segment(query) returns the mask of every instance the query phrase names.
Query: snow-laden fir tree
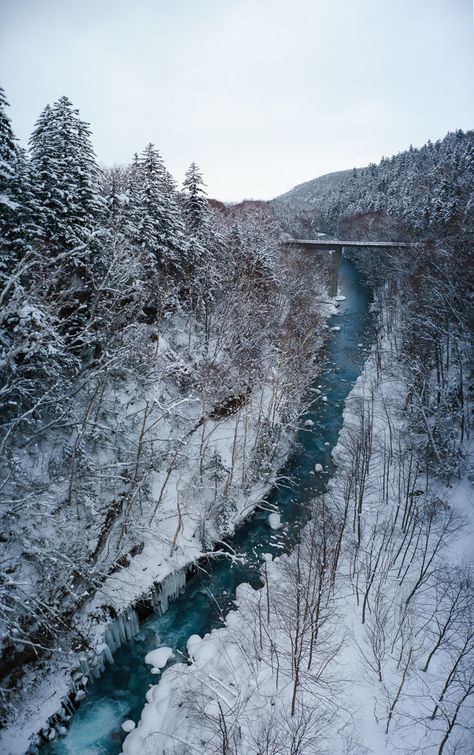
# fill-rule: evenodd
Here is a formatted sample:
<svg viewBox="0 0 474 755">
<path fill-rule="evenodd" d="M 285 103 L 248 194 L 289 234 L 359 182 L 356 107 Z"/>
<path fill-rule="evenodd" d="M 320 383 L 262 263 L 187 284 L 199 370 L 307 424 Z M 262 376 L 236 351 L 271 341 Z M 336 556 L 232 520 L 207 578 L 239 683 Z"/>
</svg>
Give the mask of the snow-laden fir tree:
<svg viewBox="0 0 474 755">
<path fill-rule="evenodd" d="M 183 191 L 182 200 L 183 214 L 188 232 L 194 236 L 202 234 L 203 230 L 209 222 L 209 204 L 206 197 L 205 184 L 201 173 L 197 165 L 193 161 L 187 171 L 183 183 Z"/>
<path fill-rule="evenodd" d="M 99 254 L 98 235 L 105 208 L 100 189 L 100 175 L 91 142 L 89 128 L 67 97 L 61 97 L 57 102 L 42 111 L 30 140 L 30 150 L 33 185 L 38 211 L 36 222 L 38 229 L 36 245 L 41 255 L 43 275 L 48 284 L 48 298 L 54 301 L 61 320 L 63 332 L 68 334 L 71 348 L 82 350 L 91 330 L 87 325 L 94 286 L 94 257 Z"/>
<path fill-rule="evenodd" d="M 79 114 L 67 97 L 63 96 L 51 106 L 46 106 L 36 124 L 30 140 L 30 151 L 36 197 L 40 208 L 39 222 L 41 239 L 46 251 L 56 254 L 81 244 L 87 244 L 96 228 L 104 210 L 99 187 L 99 171 L 90 139 L 91 134 L 88 124 L 80 118 Z"/>
<path fill-rule="evenodd" d="M 0 88 L 0 242 L 1 248 L 0 271 L 0 285 L 8 283 L 18 260 L 22 257 L 28 248 L 31 225 L 31 214 L 33 207 L 27 163 L 24 152 L 17 144 L 6 109 L 8 105 L 5 95 L 4 90 Z M 10 281 L 9 291 L 12 285 Z"/>
<path fill-rule="evenodd" d="M 165 167 L 159 151 L 150 142 L 132 168 L 130 207 L 132 219 L 138 224 L 137 237 L 142 250 L 154 256 L 163 275 L 172 277 L 183 268 L 186 243 L 183 223 L 179 211 L 171 178 Z"/>
<path fill-rule="evenodd" d="M 9 234 L 12 224 L 14 224 L 16 215 L 16 204 L 12 195 L 11 186 L 15 172 L 16 153 L 17 149 L 13 132 L 10 120 L 6 112 L 6 108 L 9 104 L 6 99 L 4 90 L 0 87 L 0 205 L 2 211 L 0 215 L 0 232 L 3 245 Z"/>
<path fill-rule="evenodd" d="M 220 283 L 224 274 L 223 268 L 225 255 L 222 239 L 213 218 L 212 209 L 206 196 L 205 185 L 202 175 L 197 165 L 193 162 L 186 172 L 181 195 L 181 205 L 186 227 L 188 242 L 187 266 L 188 294 L 193 305 L 197 312 L 202 311 L 208 332 L 209 307 L 214 300 Z M 230 272 L 228 259 L 226 273 Z"/>
<path fill-rule="evenodd" d="M 0 88 L 0 361 L 2 376 L 0 395 L 0 415 L 8 427 L 9 419 L 38 401 L 38 393 L 55 373 L 55 356 L 58 352 L 58 338 L 54 323 L 54 317 L 39 300 L 35 289 L 34 260 L 32 252 L 32 241 L 34 234 L 35 203 L 32 194 L 29 166 L 23 149 L 17 145 L 10 122 L 5 110 L 8 104 L 4 92 Z"/>
</svg>

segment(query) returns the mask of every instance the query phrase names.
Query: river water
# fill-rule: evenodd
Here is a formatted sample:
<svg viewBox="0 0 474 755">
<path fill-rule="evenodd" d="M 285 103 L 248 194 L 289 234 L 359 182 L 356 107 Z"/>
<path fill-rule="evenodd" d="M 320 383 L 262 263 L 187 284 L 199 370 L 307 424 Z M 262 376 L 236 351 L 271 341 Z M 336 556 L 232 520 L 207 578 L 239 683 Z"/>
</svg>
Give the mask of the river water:
<svg viewBox="0 0 474 755">
<path fill-rule="evenodd" d="M 223 617 L 232 606 L 236 587 L 242 582 L 249 582 L 255 587 L 261 584 L 259 573 L 263 553 L 279 554 L 291 550 L 306 519 L 309 500 L 323 491 L 332 472 L 331 451 L 335 444 L 341 427 L 344 401 L 359 374 L 372 340 L 373 326 L 369 311 L 370 295 L 359 274 L 349 262 L 343 259 L 340 282 L 341 292 L 346 298 L 340 305 L 339 313 L 331 319 L 330 327 L 340 327 L 340 331 L 334 331 L 325 349 L 325 365 L 314 386 L 314 401 L 304 418 L 314 422 L 312 429 L 303 428 L 298 432 L 292 452 L 282 472 L 290 481 L 284 486 L 274 487 L 267 497 L 268 504 L 277 508 L 281 515 L 282 529 L 273 532 L 268 524 L 268 511 L 258 511 L 248 519 L 229 542 L 238 554 L 245 555 L 245 564 L 232 564 L 227 560 L 217 560 L 189 580 L 184 591 L 163 616 L 152 616 L 143 622 L 139 634 L 115 652 L 113 665 L 107 667 L 103 675 L 89 685 L 87 697 L 73 717 L 67 735 L 41 748 L 41 755 L 118 755 L 124 736 L 120 726 L 125 719 L 139 720 L 148 687 L 158 681 L 144 662 L 145 654 L 162 643 L 184 653 L 188 637 L 193 634 L 203 635 L 223 623 Z M 323 464 L 324 474 L 314 474 L 315 463 Z"/>
</svg>

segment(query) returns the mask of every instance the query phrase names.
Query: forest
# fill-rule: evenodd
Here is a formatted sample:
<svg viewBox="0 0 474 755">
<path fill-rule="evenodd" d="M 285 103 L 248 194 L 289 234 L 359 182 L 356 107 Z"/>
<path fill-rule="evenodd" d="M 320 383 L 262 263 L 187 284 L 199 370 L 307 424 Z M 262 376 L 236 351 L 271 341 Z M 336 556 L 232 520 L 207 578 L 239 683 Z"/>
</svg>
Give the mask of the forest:
<svg viewBox="0 0 474 755">
<path fill-rule="evenodd" d="M 328 304 L 316 265 L 310 269 L 279 254 L 279 225 L 271 210 L 259 207 L 220 209 L 207 200 L 202 175 L 193 163 L 179 192 L 152 143 L 125 168 L 99 169 L 92 150 L 89 128 L 66 96 L 43 110 L 32 133 L 27 154 L 16 144 L 2 94 L 2 250 L 1 273 L 2 560 L 1 595 L 3 698 L 7 714 L 30 661 L 92 648 L 99 624 L 108 622 L 152 589 L 155 584 L 207 551 L 251 509 L 277 471 L 316 368 L 313 360 L 325 339 Z"/>
<path fill-rule="evenodd" d="M 459 131 L 364 168 L 345 171 L 308 182 L 273 200 L 226 205 L 207 197 L 204 178 L 194 162 L 178 188 L 155 145 L 149 144 L 125 166 L 100 167 L 92 149 L 90 128 L 66 96 L 44 107 L 25 151 L 17 144 L 2 89 L 0 96 L 0 203 L 1 493 L 0 650 L 2 719 L 11 748 L 16 735 L 23 751 L 64 734 L 73 711 L 118 647 L 139 632 L 138 619 L 154 608 L 162 612 L 181 591 L 190 565 L 220 558 L 233 562 L 228 539 L 275 485 L 292 485 L 280 475 L 320 376 L 339 301 L 328 298 L 324 264 L 282 250 L 285 237 L 310 238 L 321 232 L 345 240 L 407 240 L 424 244 L 404 250 L 351 252 L 348 258 L 371 292 L 374 338 L 361 373 L 345 403 L 342 428 L 332 453 L 335 469 L 324 493 L 313 498 L 296 545 L 287 552 L 261 559 L 259 588 L 242 583 L 220 629 L 188 639 L 185 662 L 172 663 L 173 648 L 157 647 L 156 673 L 172 662 L 146 694 L 141 721 L 125 721 L 124 754 L 287 755 L 410 753 L 470 755 L 473 746 L 474 644 L 472 565 L 472 243 L 474 236 L 474 133 Z M 42 681 L 52 673 L 59 697 L 53 707 L 29 706 L 31 697 L 46 695 Z"/>
</svg>

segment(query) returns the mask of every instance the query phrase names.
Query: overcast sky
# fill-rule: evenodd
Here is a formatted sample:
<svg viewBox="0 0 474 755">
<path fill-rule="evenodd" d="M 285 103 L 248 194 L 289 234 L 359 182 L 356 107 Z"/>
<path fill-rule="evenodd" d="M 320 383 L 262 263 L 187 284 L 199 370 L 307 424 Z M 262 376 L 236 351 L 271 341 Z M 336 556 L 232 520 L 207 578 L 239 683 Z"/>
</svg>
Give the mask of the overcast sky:
<svg viewBox="0 0 474 755">
<path fill-rule="evenodd" d="M 308 179 L 332 171 L 366 164 L 409 147 L 442 137 L 448 130 L 474 128 L 474 43 L 471 0 L 0 0 L 0 65 L 15 132 L 25 144 L 41 108 L 66 93 L 92 127 L 95 150 L 101 163 L 126 163 L 151 140 L 158 147 L 175 178 L 180 182 L 187 166 L 193 159 L 202 167 L 210 194 L 224 200 L 271 198 Z"/>
</svg>

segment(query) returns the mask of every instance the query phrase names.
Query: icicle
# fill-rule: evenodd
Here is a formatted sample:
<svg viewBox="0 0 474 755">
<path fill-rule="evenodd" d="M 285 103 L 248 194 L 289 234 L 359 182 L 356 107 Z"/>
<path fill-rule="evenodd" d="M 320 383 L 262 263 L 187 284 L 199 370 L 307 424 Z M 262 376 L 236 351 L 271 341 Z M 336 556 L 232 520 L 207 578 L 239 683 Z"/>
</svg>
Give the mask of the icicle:
<svg viewBox="0 0 474 755">
<path fill-rule="evenodd" d="M 113 653 L 126 642 L 132 639 L 139 632 L 139 622 L 137 613 L 132 609 L 128 608 L 124 613 L 119 615 L 107 628 L 104 634 L 104 646 L 101 650 L 102 660 L 113 664 Z"/>
<path fill-rule="evenodd" d="M 151 590 L 151 601 L 154 608 L 155 612 L 161 615 L 167 612 L 169 605 L 169 601 L 177 598 L 185 586 L 186 580 L 186 570 L 180 570 L 167 576 L 159 586 Z"/>
<path fill-rule="evenodd" d="M 129 609 L 126 611 L 124 627 L 126 635 L 127 640 L 131 640 L 139 631 L 139 625 L 138 616 L 133 609 Z"/>
<path fill-rule="evenodd" d="M 103 643 L 97 648 L 95 656 L 89 659 L 83 656 L 79 660 L 79 670 L 81 675 L 96 679 L 104 672 L 106 663 L 110 664 L 114 662 L 113 653 L 126 642 L 131 640 L 140 630 L 138 615 L 133 608 L 129 608 L 108 625 L 104 633 Z M 156 614 L 161 615 L 168 611 L 169 601 L 177 598 L 184 588 L 186 583 L 186 570 L 181 570 L 167 576 L 160 585 L 153 587 L 150 592 L 150 600 Z"/>
<path fill-rule="evenodd" d="M 113 655 L 113 653 L 111 649 L 107 643 L 105 643 L 104 652 L 103 650 L 103 655 L 109 664 L 113 664 L 114 660 Z"/>
<path fill-rule="evenodd" d="M 89 662 L 87 658 L 83 657 L 81 657 L 79 661 L 79 668 L 82 674 L 88 676 L 90 675 L 91 671 Z"/>
<path fill-rule="evenodd" d="M 64 717 L 68 720 L 74 714 L 75 710 L 75 708 L 69 696 L 65 698 L 64 699 L 62 704 L 65 712 Z"/>
<path fill-rule="evenodd" d="M 104 656 L 102 652 L 101 655 L 99 657 L 98 672 L 99 676 L 104 672 L 105 668 Z"/>
</svg>

